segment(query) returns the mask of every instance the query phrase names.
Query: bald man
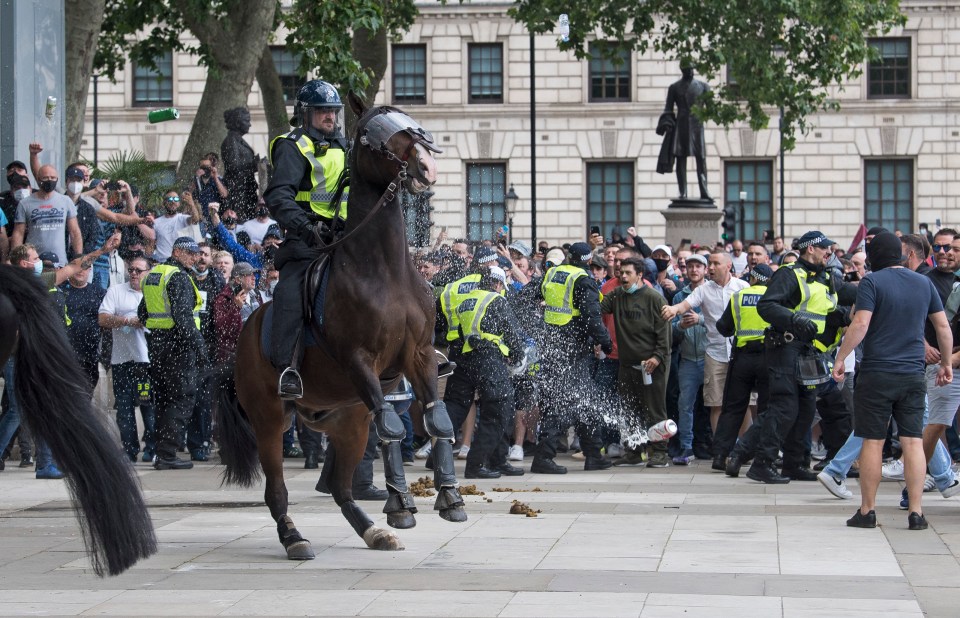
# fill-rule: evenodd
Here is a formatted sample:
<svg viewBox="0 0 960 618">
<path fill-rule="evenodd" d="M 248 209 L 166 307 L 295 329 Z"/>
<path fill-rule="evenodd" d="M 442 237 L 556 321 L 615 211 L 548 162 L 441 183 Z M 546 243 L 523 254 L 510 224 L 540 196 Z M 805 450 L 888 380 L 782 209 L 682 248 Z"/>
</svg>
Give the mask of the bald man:
<svg viewBox="0 0 960 618">
<path fill-rule="evenodd" d="M 14 221 L 14 229 L 10 245 L 12 249 L 26 242 L 35 246 L 38 253 L 51 252 L 57 255 L 59 264 L 63 265 L 69 262 L 66 243 L 66 236 L 68 232 L 73 256 L 82 255 L 82 235 L 76 218 L 77 214 L 76 206 L 70 198 L 56 191 L 58 176 L 56 169 L 50 165 L 40 166 L 38 179 L 40 190 L 24 198 L 18 204 Z"/>
</svg>

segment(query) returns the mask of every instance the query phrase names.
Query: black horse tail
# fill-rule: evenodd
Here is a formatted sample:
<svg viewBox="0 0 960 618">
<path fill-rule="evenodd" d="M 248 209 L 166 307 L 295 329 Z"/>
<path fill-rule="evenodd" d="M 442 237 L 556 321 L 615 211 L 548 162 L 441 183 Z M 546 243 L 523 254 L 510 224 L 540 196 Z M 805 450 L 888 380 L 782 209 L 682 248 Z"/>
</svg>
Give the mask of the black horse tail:
<svg viewBox="0 0 960 618">
<path fill-rule="evenodd" d="M 138 477 L 106 421 L 106 416 L 94 408 L 84 374 L 67 339 L 61 316 L 57 315 L 48 293 L 32 274 L 17 268 L 0 266 L 0 289 L 16 309 L 19 332 L 18 344 L 14 355 L 15 391 L 21 416 L 36 437 L 48 445 L 58 466 L 63 470 L 93 568 L 97 575 L 118 575 L 140 560 L 156 553 L 157 545 L 151 520 L 142 495 Z"/>
<path fill-rule="evenodd" d="M 238 400 L 234 375 L 235 359 L 231 359 L 214 368 L 213 380 L 219 392 L 216 416 L 216 434 L 221 462 L 225 467 L 222 477 L 222 484 L 237 485 L 243 487 L 250 487 L 260 481 L 261 474 L 257 452 L 256 437 L 247 415 Z"/>
</svg>

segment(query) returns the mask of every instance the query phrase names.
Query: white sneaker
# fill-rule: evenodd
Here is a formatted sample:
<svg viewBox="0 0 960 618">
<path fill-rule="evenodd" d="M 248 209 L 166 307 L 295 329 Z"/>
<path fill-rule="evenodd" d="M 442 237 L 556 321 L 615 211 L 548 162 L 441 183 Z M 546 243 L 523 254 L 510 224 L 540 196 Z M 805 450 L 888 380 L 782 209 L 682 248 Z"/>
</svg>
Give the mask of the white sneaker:
<svg viewBox="0 0 960 618">
<path fill-rule="evenodd" d="M 429 441 L 421 447 L 415 454 L 415 459 L 427 459 L 432 451 L 432 441 Z"/>
<path fill-rule="evenodd" d="M 457 454 L 457 459 L 462 460 L 466 460 L 468 456 L 470 450 L 470 446 L 466 445 L 462 445 Z"/>
<path fill-rule="evenodd" d="M 825 470 L 820 472 L 817 476 L 818 481 L 832 494 L 837 497 L 843 499 L 851 499 L 853 495 L 845 484 L 845 479 L 839 480 Z"/>
<path fill-rule="evenodd" d="M 960 493 L 960 480 L 955 479 L 951 485 L 947 488 L 941 491 L 941 495 L 945 498 L 950 498 Z"/>
<path fill-rule="evenodd" d="M 508 461 L 523 461 L 524 457 L 524 452 L 522 446 L 518 445 L 512 445 L 508 452 Z"/>
<path fill-rule="evenodd" d="M 927 474 L 925 478 L 923 492 L 932 492 L 936 487 L 935 481 L 931 475 Z"/>
<path fill-rule="evenodd" d="M 883 465 L 881 473 L 884 480 L 904 481 L 904 468 L 902 460 L 899 459 Z"/>
<path fill-rule="evenodd" d="M 607 446 L 606 451 L 606 456 L 609 458 L 617 458 L 623 456 L 623 450 L 620 444 L 612 443 Z"/>
</svg>

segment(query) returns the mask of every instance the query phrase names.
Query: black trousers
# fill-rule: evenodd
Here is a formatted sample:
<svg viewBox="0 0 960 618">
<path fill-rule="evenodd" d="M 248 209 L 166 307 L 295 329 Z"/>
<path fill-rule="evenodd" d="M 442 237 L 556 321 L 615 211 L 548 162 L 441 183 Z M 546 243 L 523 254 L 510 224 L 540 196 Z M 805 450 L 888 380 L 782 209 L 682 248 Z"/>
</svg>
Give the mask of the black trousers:
<svg viewBox="0 0 960 618">
<path fill-rule="evenodd" d="M 155 329 L 149 341 L 151 387 L 156 418 L 155 433 L 157 442 L 156 453 L 160 458 L 168 459 L 176 457 L 177 450 L 187 422 L 193 411 L 198 381 L 197 352 L 193 347 L 171 332 Z"/>
<path fill-rule="evenodd" d="M 758 396 L 757 405 L 759 414 L 764 412 L 767 407 L 769 394 L 768 385 L 768 377 L 764 351 L 761 345 L 749 348 L 736 348 L 728 366 L 728 373 L 725 385 L 722 409 L 713 443 L 713 455 L 718 456 L 726 456 L 732 451 L 748 408 L 752 390 L 756 390 Z"/>
<path fill-rule="evenodd" d="M 453 375 L 448 378 L 444 398 L 448 413 L 455 428 L 459 428 L 468 416 L 475 393 L 479 395 L 478 415 L 478 426 L 467 457 L 467 467 L 473 469 L 483 466 L 495 467 L 506 462 L 508 447 L 507 430 L 512 429 L 514 414 L 514 388 L 502 354 L 498 349 L 485 346 L 470 352 L 458 354 L 455 359 L 458 365 Z"/>
<path fill-rule="evenodd" d="M 302 330 L 304 321 L 303 306 L 303 288 L 306 271 L 311 263 L 319 256 L 319 252 L 297 238 L 288 238 L 277 252 L 275 263 L 281 273 L 273 297 L 273 311 L 270 358 L 273 365 L 278 368 L 293 364 L 293 357 L 298 335 Z"/>
<path fill-rule="evenodd" d="M 600 458 L 600 447 L 598 433 L 603 424 L 600 414 L 603 410 L 602 403 L 604 399 L 591 378 L 593 355 L 589 348 L 574 352 L 547 351 L 541 363 L 542 373 L 537 379 L 541 379 L 543 403 L 538 444 L 535 459 L 554 459 L 560 440 L 570 425 L 574 426 L 579 439 L 582 452 L 586 457 Z"/>
<path fill-rule="evenodd" d="M 369 432 L 363 456 L 355 470 L 352 479 L 352 490 L 359 490 L 365 489 L 373 485 L 374 474 L 373 469 L 373 462 L 375 458 L 378 445 L 378 439 L 372 421 L 369 426 Z M 332 482 L 332 475 L 336 457 L 333 443 L 329 441 L 324 463 L 321 470 L 321 479 L 328 489 Z"/>
</svg>

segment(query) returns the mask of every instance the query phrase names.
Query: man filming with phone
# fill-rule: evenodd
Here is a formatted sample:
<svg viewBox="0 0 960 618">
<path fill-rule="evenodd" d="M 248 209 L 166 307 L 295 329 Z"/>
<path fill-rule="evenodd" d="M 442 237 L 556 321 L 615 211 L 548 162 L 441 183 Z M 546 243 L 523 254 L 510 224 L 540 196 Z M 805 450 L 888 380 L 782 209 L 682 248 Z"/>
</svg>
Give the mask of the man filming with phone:
<svg viewBox="0 0 960 618">
<path fill-rule="evenodd" d="M 192 189 L 193 198 L 199 206 L 204 221 L 209 223 L 209 203 L 214 202 L 220 203 L 226 199 L 229 193 L 218 171 L 217 165 L 219 161 L 216 153 L 208 153 L 199 161 L 195 176 L 194 185 Z M 240 213 L 244 220 L 249 219 L 252 213 Z"/>
</svg>

